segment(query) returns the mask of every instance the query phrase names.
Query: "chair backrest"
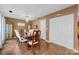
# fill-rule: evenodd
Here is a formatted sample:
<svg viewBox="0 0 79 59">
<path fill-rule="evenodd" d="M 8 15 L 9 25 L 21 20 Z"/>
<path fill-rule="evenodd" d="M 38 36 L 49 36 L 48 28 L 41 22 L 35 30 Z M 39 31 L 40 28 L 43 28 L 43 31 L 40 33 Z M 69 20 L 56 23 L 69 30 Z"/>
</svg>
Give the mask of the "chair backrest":
<svg viewBox="0 0 79 59">
<path fill-rule="evenodd" d="M 21 41 L 21 36 L 18 31 L 19 30 L 15 30 L 16 37 L 20 40 L 18 41 Z"/>
<path fill-rule="evenodd" d="M 33 33 L 33 40 L 38 41 L 40 40 L 41 31 L 39 30 L 34 30 Z"/>
<path fill-rule="evenodd" d="M 29 33 L 31 37 L 33 35 L 33 31 L 35 30 L 31 29 L 30 28 Z"/>
<path fill-rule="evenodd" d="M 23 38 L 24 34 L 24 29 L 20 29 L 19 32 L 19 33 Z"/>
</svg>

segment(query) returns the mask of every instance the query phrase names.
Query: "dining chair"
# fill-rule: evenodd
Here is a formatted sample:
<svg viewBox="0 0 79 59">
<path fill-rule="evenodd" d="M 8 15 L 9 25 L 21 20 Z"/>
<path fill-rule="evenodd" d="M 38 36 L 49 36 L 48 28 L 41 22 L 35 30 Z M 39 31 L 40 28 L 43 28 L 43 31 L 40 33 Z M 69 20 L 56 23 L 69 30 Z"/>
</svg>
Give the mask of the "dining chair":
<svg viewBox="0 0 79 59">
<path fill-rule="evenodd" d="M 34 53 L 34 46 L 37 45 L 39 46 L 39 50 L 40 49 L 40 45 L 41 39 L 40 40 L 41 31 L 39 30 L 34 30 L 33 32 L 33 36 L 31 41 L 28 41 L 28 45 L 30 45 L 32 50 L 33 50 Z"/>
<path fill-rule="evenodd" d="M 24 42 L 28 42 L 26 41 L 28 40 L 22 37 L 21 36 L 18 30 L 15 30 L 15 33 L 17 38 L 18 46 L 20 46 L 21 47 Z"/>
</svg>

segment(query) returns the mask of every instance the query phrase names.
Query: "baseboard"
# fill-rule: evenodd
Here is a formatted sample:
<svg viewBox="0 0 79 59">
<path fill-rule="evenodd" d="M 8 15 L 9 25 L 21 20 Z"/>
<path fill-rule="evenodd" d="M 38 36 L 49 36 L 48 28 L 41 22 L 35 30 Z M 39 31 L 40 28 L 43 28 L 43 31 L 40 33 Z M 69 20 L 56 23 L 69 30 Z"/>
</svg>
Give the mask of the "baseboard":
<svg viewBox="0 0 79 59">
<path fill-rule="evenodd" d="M 42 39 L 43 40 L 47 43 L 51 43 L 51 41 Z"/>
<path fill-rule="evenodd" d="M 71 49 L 64 46 L 59 45 L 55 43 L 50 42 L 52 41 L 44 40 L 45 42 L 57 45 L 58 46 L 60 46 L 64 48 L 69 49 L 77 53 L 79 53 L 79 50 Z"/>
</svg>

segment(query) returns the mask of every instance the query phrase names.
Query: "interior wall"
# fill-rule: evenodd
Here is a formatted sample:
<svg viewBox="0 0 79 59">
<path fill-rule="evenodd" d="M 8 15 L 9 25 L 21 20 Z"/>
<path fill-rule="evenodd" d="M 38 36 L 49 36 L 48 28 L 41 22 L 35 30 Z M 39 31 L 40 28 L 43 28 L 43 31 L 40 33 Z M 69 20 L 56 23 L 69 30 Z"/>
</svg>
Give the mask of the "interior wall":
<svg viewBox="0 0 79 59">
<path fill-rule="evenodd" d="M 74 49 L 74 15 L 73 14 L 69 14 L 69 15 L 62 16 L 50 19 L 49 24 L 49 38 L 50 42 L 63 46 L 71 49 Z"/>
<path fill-rule="evenodd" d="M 41 31 L 41 38 L 45 40 L 46 40 L 46 20 L 45 19 L 41 19 L 39 20 L 35 20 L 29 23 L 32 25 L 32 29 L 35 29 L 36 27 L 37 24 L 38 26 L 38 27 Z"/>
<path fill-rule="evenodd" d="M 13 36 L 14 38 L 15 34 L 14 30 L 16 29 L 19 30 L 23 29 L 27 31 L 27 23 L 23 20 L 16 19 L 12 18 L 6 17 L 6 24 L 12 24 L 13 30 Z M 17 22 L 18 23 L 24 23 L 26 25 L 24 26 L 18 26 Z"/>
<path fill-rule="evenodd" d="M 77 15 L 79 16 L 79 4 L 77 7 L 77 13 L 78 11 Z M 79 21 L 79 20 L 78 19 L 78 21 Z"/>
<path fill-rule="evenodd" d="M 39 28 L 41 31 L 41 37 L 42 39 L 46 40 L 46 20 L 45 19 L 41 19 L 40 21 L 39 19 Z"/>
<path fill-rule="evenodd" d="M 1 13 L 0 16 L 0 49 L 2 46 L 2 41 L 1 43 L 2 39 L 1 41 L 2 37 L 2 33 L 1 30 L 2 32 L 1 25 L 2 24 L 1 17 Z"/>
<path fill-rule="evenodd" d="M 79 4 L 77 7 L 77 31 L 78 43 L 78 50 L 79 48 Z"/>
<path fill-rule="evenodd" d="M 39 21 L 37 20 L 33 20 L 35 21 L 31 21 L 30 24 L 31 24 L 33 29 L 37 28 L 36 27 L 37 24 L 39 28 Z"/>
<path fill-rule="evenodd" d="M 5 18 L 7 19 L 6 22 L 8 24 L 13 24 L 15 30 L 16 29 L 24 29 L 28 26 L 26 26 L 27 25 L 25 21 L 23 20 L 15 19 L 9 18 Z M 18 26 L 17 23 L 24 23 L 25 25 L 25 26 Z"/>
</svg>

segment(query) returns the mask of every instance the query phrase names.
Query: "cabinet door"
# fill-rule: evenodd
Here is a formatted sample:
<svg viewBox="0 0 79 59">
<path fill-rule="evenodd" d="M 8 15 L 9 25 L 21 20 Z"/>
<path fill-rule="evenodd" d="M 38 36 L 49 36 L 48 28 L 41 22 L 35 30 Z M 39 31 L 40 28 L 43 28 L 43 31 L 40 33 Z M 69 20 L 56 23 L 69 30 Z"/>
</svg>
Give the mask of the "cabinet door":
<svg viewBox="0 0 79 59">
<path fill-rule="evenodd" d="M 6 30 L 5 34 L 7 34 L 5 36 L 7 40 L 9 36 L 8 35 L 8 24 L 6 24 L 6 27 L 5 32 Z"/>
<path fill-rule="evenodd" d="M 2 45 L 4 43 L 5 39 L 5 20 L 4 16 L 1 16 L 2 22 Z"/>
<path fill-rule="evenodd" d="M 2 48 L 2 44 L 4 43 L 5 39 L 5 21 L 4 16 L 0 15 L 0 48 Z"/>
<path fill-rule="evenodd" d="M 6 39 L 12 38 L 12 24 L 6 24 L 6 30 L 5 28 L 6 34 Z"/>
<path fill-rule="evenodd" d="M 9 29 L 8 34 L 9 32 L 9 38 L 12 38 L 12 24 L 9 24 Z"/>
</svg>

